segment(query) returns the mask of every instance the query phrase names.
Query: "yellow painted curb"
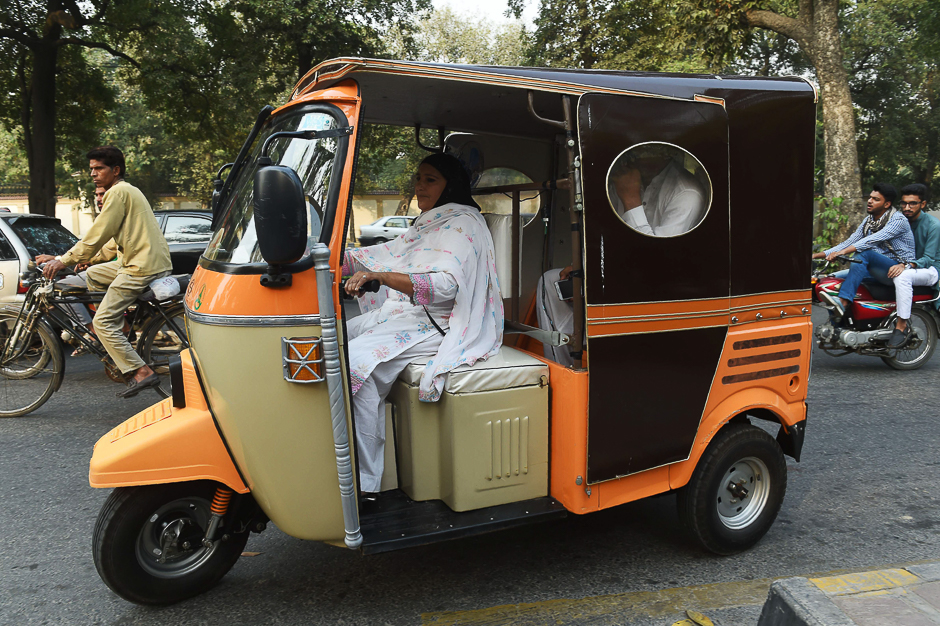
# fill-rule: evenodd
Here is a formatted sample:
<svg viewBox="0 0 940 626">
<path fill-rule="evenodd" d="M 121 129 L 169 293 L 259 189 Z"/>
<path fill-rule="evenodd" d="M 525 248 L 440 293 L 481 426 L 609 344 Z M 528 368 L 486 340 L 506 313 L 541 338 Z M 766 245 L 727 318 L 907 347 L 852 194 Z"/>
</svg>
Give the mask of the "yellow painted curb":
<svg viewBox="0 0 940 626">
<path fill-rule="evenodd" d="M 814 578 L 808 579 L 827 595 L 848 595 L 894 588 L 923 582 L 920 578 L 903 569 L 888 569 L 822 578 Z"/>
<path fill-rule="evenodd" d="M 706 611 L 764 604 L 772 581 L 791 576 L 712 584 L 652 591 L 632 592 L 574 599 L 559 599 L 528 603 L 510 604 L 480 609 L 432 612 L 421 614 L 421 624 L 427 626 L 453 626 L 473 624 L 483 626 L 540 626 L 550 624 L 562 624 L 589 623 L 600 617 L 616 615 L 623 621 L 640 618 L 680 618 L 691 607 L 699 611 Z M 920 578 L 899 567 L 939 562 L 932 559 L 895 565 L 895 569 L 890 569 L 853 573 L 849 570 L 840 570 L 810 574 L 810 580 L 830 596 L 871 592 L 923 582 Z M 682 620 L 676 624 L 685 624 L 691 620 Z"/>
<path fill-rule="evenodd" d="M 705 585 L 645 592 L 633 592 L 576 599 L 562 599 L 539 602 L 498 606 L 479 610 L 427 613 L 421 616 L 423 625 L 452 626 L 471 624 L 482 626 L 575 623 L 602 616 L 617 615 L 642 616 L 648 618 L 667 618 L 679 614 L 684 614 L 689 607 L 702 611 L 741 606 L 760 605 L 765 602 L 773 578 Z"/>
</svg>

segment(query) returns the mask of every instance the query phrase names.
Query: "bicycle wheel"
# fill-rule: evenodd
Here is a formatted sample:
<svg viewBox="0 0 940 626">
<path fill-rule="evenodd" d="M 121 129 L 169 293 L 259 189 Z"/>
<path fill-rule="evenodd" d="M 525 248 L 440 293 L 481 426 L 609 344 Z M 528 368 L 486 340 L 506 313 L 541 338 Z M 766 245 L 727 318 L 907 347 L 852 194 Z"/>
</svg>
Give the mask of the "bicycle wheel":
<svg viewBox="0 0 940 626">
<path fill-rule="evenodd" d="M 168 377 L 169 371 L 168 365 L 170 358 L 177 355 L 189 345 L 185 321 L 185 313 L 182 303 L 164 309 L 164 314 L 173 324 L 168 323 L 162 316 L 155 315 L 144 325 L 138 345 L 138 353 L 141 357 L 161 378 L 161 387 L 168 389 L 163 378 Z"/>
<path fill-rule="evenodd" d="M 22 340 L 28 345 L 27 349 L 7 360 L 0 362 L 0 417 L 17 417 L 25 415 L 40 407 L 59 388 L 64 372 L 64 360 L 58 340 L 52 330 L 46 322 L 40 321 L 30 335 Z"/>
<path fill-rule="evenodd" d="M 40 373 L 48 363 L 50 355 L 49 351 L 43 350 L 41 341 L 37 334 L 33 333 L 30 337 L 20 337 L 18 346 L 10 348 L 21 349 L 25 342 L 29 342 L 24 352 L 17 360 L 16 367 L 8 368 L 5 374 L 7 378 L 14 379 L 28 378 Z M 3 308 L 0 312 L 0 351 L 5 346 L 16 322 L 19 314 L 19 309 Z"/>
</svg>

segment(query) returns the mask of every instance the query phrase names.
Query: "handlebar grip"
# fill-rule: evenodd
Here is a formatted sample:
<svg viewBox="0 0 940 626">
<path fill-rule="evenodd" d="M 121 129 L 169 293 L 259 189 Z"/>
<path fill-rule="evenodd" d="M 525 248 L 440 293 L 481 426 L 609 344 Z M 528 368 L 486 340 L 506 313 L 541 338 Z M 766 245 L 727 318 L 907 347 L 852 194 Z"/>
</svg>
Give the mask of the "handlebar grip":
<svg viewBox="0 0 940 626">
<path fill-rule="evenodd" d="M 373 279 L 362 284 L 360 291 L 364 293 L 368 292 L 377 293 L 381 287 L 381 282 L 377 279 Z M 350 298 L 353 296 L 348 295 L 345 288 L 347 283 L 343 282 L 340 286 L 340 292 L 343 297 Z"/>
</svg>

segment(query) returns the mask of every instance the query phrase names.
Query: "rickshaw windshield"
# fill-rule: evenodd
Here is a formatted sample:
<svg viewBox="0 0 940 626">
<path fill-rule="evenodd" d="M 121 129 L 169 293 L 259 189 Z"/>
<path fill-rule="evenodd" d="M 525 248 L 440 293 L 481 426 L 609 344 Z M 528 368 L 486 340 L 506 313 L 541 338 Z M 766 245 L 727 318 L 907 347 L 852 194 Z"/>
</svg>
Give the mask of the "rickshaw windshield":
<svg viewBox="0 0 940 626">
<path fill-rule="evenodd" d="M 258 136 L 253 150 L 241 168 L 223 212 L 223 217 L 203 255 L 207 260 L 225 263 L 238 264 L 263 263 L 256 235 L 253 212 L 253 182 L 260 150 L 268 136 L 276 132 L 306 130 L 326 130 L 337 128 L 340 124 L 334 116 L 324 112 L 288 112 L 273 117 Z M 319 241 L 326 211 L 333 211 L 335 207 L 330 206 L 331 186 L 340 184 L 341 172 L 336 162 L 338 138 L 324 138 L 313 140 L 281 137 L 274 140 L 268 152 L 274 164 L 292 168 L 298 175 L 302 183 L 307 207 L 307 224 L 308 244 L 303 259 L 308 256 L 313 245 Z"/>
</svg>

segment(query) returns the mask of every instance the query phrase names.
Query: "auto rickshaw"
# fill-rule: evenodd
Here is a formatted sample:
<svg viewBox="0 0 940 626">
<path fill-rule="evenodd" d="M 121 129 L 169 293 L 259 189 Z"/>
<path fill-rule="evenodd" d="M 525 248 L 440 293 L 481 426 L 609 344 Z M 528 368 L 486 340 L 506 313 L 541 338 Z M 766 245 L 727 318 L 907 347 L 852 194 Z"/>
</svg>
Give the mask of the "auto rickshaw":
<svg viewBox="0 0 940 626">
<path fill-rule="evenodd" d="M 192 347 L 170 366 L 173 396 L 132 417 L 98 440 L 90 464 L 90 485 L 112 489 L 94 529 L 94 562 L 105 584 L 132 603 L 167 604 L 198 594 L 215 583 L 236 563 L 251 533 L 263 531 L 269 521 L 288 534 L 372 554 L 600 510 L 676 490 L 680 518 L 704 549 L 726 555 L 749 548 L 769 530 L 783 502 L 787 479 L 784 454 L 799 461 L 805 430 L 812 336 L 810 278 L 816 92 L 804 79 L 469 66 L 342 58 L 322 63 L 305 75 L 282 108 L 264 108 L 226 177 L 216 181 L 213 236 L 185 293 L 187 327 Z M 451 372 L 439 403 L 418 403 L 417 386 L 424 364 L 412 363 L 389 394 L 385 480 L 377 498 L 360 498 L 341 289 L 342 267 L 364 126 L 412 127 L 420 146 L 457 154 L 475 173 L 479 198 L 503 198 L 502 208 L 486 216 L 493 235 L 506 314 L 504 344 L 497 356 Z M 617 189 L 617 171 L 645 155 L 659 156 L 697 199 L 684 226 L 668 230 L 644 203 L 646 227 L 632 222 Z M 538 328 L 539 279 L 546 270 L 571 265 L 574 332 Z M 423 146 L 421 129 L 437 131 L 439 145 Z M 573 364 L 565 366 L 546 356 L 566 348 Z M 486 177 L 489 170 L 511 171 L 514 177 Z"/>
</svg>

